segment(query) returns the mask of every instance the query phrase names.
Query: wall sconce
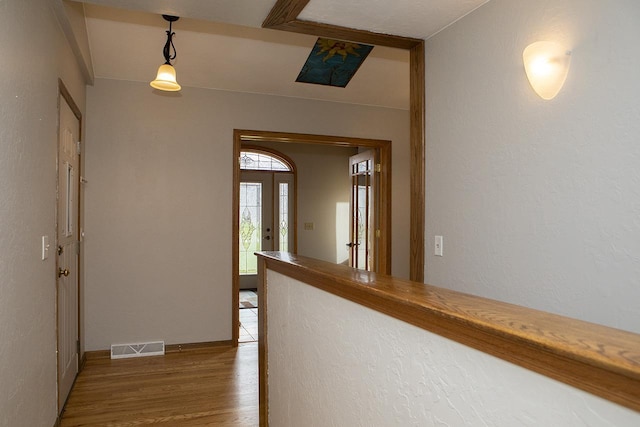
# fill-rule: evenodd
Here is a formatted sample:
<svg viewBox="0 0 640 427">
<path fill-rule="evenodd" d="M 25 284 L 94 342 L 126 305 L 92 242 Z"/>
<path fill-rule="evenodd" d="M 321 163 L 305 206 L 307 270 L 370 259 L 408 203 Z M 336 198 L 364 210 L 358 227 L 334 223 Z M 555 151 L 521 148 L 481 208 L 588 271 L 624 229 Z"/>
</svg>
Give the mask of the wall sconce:
<svg viewBox="0 0 640 427">
<path fill-rule="evenodd" d="M 179 91 L 182 87 L 177 83 L 175 70 L 170 61 L 175 59 L 177 54 L 172 41 L 172 36 L 176 34 L 172 32 L 172 23 L 178 20 L 179 17 L 168 15 L 162 15 L 165 20 L 169 22 L 169 29 L 167 32 L 167 41 L 163 49 L 163 55 L 166 62 L 159 67 L 156 78 L 156 79 L 149 83 L 153 88 L 165 91 Z M 170 49 L 173 48 L 173 56 L 171 56 Z"/>
<path fill-rule="evenodd" d="M 564 49 L 556 43 L 543 41 L 533 43 L 526 47 L 523 53 L 523 59 L 527 77 L 534 91 L 542 98 L 546 100 L 553 99 L 561 89 L 566 79 L 569 69 L 571 52 Z"/>
</svg>

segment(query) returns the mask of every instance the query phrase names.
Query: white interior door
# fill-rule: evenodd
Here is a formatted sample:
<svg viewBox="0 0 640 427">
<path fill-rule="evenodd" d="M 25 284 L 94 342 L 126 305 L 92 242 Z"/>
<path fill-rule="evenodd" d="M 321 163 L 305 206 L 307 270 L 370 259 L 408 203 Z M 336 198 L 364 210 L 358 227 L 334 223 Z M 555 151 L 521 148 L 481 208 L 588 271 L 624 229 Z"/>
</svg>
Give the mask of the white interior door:
<svg viewBox="0 0 640 427">
<path fill-rule="evenodd" d="M 79 193 L 79 157 L 77 141 L 80 137 L 80 124 L 64 97 L 60 96 L 58 157 L 57 252 L 57 317 L 58 399 L 58 409 L 62 410 L 78 372 L 78 318 L 78 281 L 79 249 L 78 245 Z"/>
<path fill-rule="evenodd" d="M 239 247 L 240 289 L 257 289 L 257 257 L 253 254 L 258 251 L 273 251 L 273 224 L 273 176 L 272 172 L 248 171 L 242 171 L 240 182 L 239 236 L 240 240 Z"/>
</svg>

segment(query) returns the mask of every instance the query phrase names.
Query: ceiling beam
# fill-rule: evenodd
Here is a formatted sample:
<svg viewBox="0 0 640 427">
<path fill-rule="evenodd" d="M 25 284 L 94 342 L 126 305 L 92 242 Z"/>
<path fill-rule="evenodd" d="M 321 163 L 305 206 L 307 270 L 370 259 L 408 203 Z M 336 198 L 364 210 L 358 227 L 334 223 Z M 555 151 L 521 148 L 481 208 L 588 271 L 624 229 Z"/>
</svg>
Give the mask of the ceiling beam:
<svg viewBox="0 0 640 427">
<path fill-rule="evenodd" d="M 263 28 L 275 28 L 283 24 L 291 22 L 296 20 L 298 16 L 306 6 L 310 0 L 278 0 L 271 10 L 269 14 L 262 24 Z"/>
<path fill-rule="evenodd" d="M 368 31 L 349 28 L 316 22 L 300 20 L 297 19 L 279 23 L 265 28 L 275 29 L 285 31 L 311 35 L 322 37 L 380 46 L 402 49 L 410 49 L 422 43 L 423 40 L 372 32 Z"/>
</svg>

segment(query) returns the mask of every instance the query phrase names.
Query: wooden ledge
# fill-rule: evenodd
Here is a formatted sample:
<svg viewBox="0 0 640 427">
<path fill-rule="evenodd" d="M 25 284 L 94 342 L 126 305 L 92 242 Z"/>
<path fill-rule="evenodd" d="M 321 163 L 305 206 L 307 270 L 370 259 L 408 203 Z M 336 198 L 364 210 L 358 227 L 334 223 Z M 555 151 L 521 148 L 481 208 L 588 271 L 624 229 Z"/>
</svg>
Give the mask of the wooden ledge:
<svg viewBox="0 0 640 427">
<path fill-rule="evenodd" d="M 640 335 L 549 313 L 432 286 L 350 268 L 292 254 L 276 252 L 260 252 L 259 256 L 260 270 L 269 269 L 445 337 L 586 391 L 640 412 Z"/>
</svg>

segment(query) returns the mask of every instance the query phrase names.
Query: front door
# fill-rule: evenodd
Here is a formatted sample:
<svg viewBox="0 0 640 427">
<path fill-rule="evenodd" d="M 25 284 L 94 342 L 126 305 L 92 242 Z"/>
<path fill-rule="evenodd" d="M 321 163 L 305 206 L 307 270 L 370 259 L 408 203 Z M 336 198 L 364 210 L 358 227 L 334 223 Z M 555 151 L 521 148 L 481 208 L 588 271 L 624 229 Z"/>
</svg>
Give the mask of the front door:
<svg viewBox="0 0 640 427">
<path fill-rule="evenodd" d="M 273 184 L 272 173 L 256 171 L 242 171 L 240 182 L 240 217 L 239 222 L 240 252 L 239 256 L 240 266 L 240 289 L 257 289 L 257 259 L 254 253 L 260 251 L 273 251 Z"/>
<path fill-rule="evenodd" d="M 240 289 L 257 289 L 257 258 L 254 253 L 260 251 L 270 251 L 274 250 L 288 252 L 293 250 L 292 216 L 294 203 L 293 192 L 293 174 L 285 172 L 259 171 L 243 170 L 240 175 L 239 238 L 240 236 L 239 258 Z"/>
<path fill-rule="evenodd" d="M 57 211 L 57 311 L 58 408 L 61 412 L 78 372 L 78 307 L 79 232 L 78 228 L 79 212 L 79 151 L 80 125 L 79 121 L 64 97 L 60 95 L 58 156 Z"/>
<path fill-rule="evenodd" d="M 378 196 L 376 191 L 375 152 L 370 150 L 351 157 L 350 162 L 351 189 L 350 216 L 350 242 L 348 242 L 350 267 L 371 271 L 378 271 L 376 230 L 378 229 L 377 222 L 377 213 L 376 209 Z"/>
</svg>

